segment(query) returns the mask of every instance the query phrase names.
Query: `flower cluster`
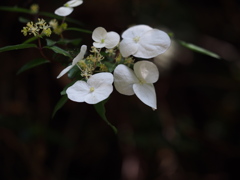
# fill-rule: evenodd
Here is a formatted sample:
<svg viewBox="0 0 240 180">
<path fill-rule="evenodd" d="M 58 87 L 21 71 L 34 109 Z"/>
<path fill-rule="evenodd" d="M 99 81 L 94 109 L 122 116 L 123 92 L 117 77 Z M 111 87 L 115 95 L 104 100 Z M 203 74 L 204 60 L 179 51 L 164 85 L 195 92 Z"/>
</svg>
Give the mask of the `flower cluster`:
<svg viewBox="0 0 240 180">
<path fill-rule="evenodd" d="M 42 36 L 47 35 L 45 36 L 50 36 L 52 32 L 49 24 L 47 24 L 47 23 L 44 19 L 40 19 L 39 17 L 38 22 L 34 23 L 32 21 L 27 23 L 25 27 L 23 27 L 23 29 L 21 31 L 24 35 L 25 36 L 33 34 L 35 36 Z"/>
<path fill-rule="evenodd" d="M 169 48 L 171 41 L 168 34 L 160 30 L 152 28 L 146 25 L 138 25 L 131 27 L 122 33 L 122 39 L 120 42 L 120 35 L 114 31 L 108 32 L 102 27 L 98 27 L 92 32 L 93 46 L 88 56 L 84 57 L 87 52 L 87 45 L 82 45 L 80 52 L 72 61 L 70 65 L 61 71 L 57 78 L 60 78 L 74 67 L 77 66 L 80 72 L 81 78 L 78 80 L 71 86 L 67 88 L 66 93 L 69 99 L 76 102 L 85 102 L 89 104 L 95 104 L 100 102 L 109 97 L 113 90 L 113 83 L 116 90 L 121 94 L 130 96 L 135 94 L 143 103 L 155 110 L 157 107 L 156 92 L 153 84 L 159 79 L 159 72 L 157 66 L 148 60 L 157 56 L 165 52 Z M 137 58 L 143 58 L 135 63 L 134 57 Z M 101 51 L 105 48 L 105 52 Z"/>
<path fill-rule="evenodd" d="M 37 14 L 39 11 L 39 5 L 37 4 L 33 4 L 30 6 L 30 10 L 32 14 Z"/>
<path fill-rule="evenodd" d="M 58 21 L 56 19 L 52 19 L 49 23 L 49 24 L 52 28 L 54 33 L 58 35 L 62 34 L 63 31 L 67 29 L 67 23 L 65 22 L 63 22 L 59 25 Z"/>
<path fill-rule="evenodd" d="M 66 2 L 63 6 L 56 9 L 54 13 L 59 16 L 65 16 L 63 17 L 70 15 L 73 11 L 74 9 L 73 8 L 78 6 L 82 4 L 84 2 L 81 0 L 71 0 L 67 2 Z"/>
</svg>

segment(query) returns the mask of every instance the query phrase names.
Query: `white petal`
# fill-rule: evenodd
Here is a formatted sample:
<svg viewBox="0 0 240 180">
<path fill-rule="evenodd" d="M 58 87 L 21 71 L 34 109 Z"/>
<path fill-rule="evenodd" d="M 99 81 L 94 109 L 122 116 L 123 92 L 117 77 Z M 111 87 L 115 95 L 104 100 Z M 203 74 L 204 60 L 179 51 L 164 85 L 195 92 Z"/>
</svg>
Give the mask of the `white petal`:
<svg viewBox="0 0 240 180">
<path fill-rule="evenodd" d="M 120 43 L 119 47 L 120 53 L 121 53 L 123 57 L 127 57 L 137 52 L 138 48 L 139 45 L 136 43 L 131 39 L 123 39 Z"/>
<path fill-rule="evenodd" d="M 87 95 L 85 98 L 85 102 L 89 104 L 95 104 L 102 101 L 107 98 L 108 98 L 111 93 L 112 93 L 113 89 L 113 88 L 112 84 L 102 84 L 97 88 L 95 88 L 95 90 Z"/>
<path fill-rule="evenodd" d="M 148 31 L 145 33 L 143 35 L 139 40 L 139 46 L 138 51 L 132 56 L 143 58 L 151 58 L 155 57 L 160 54 L 164 53 L 169 47 L 171 43 L 171 41 L 167 33 L 157 29 L 153 29 L 149 31 Z"/>
<path fill-rule="evenodd" d="M 133 85 L 134 83 L 138 83 L 139 81 L 135 75 L 132 69 L 131 69 L 125 65 L 121 64 L 117 66 L 114 71 L 114 85 L 117 91 L 122 94 L 127 95 L 133 95 L 134 93 L 133 89 Z"/>
<path fill-rule="evenodd" d="M 95 88 L 95 89 L 99 87 L 103 84 L 112 84 L 113 82 L 113 75 L 111 73 L 105 72 L 100 72 L 102 73 L 98 73 L 93 75 L 88 79 L 87 83 L 91 86 Z"/>
<path fill-rule="evenodd" d="M 122 38 L 128 38 L 132 39 L 136 37 L 137 35 L 137 37 L 141 37 L 144 33 L 152 29 L 152 28 L 146 25 L 137 25 L 132 27 L 131 27 L 124 31 L 122 35 Z"/>
<path fill-rule="evenodd" d="M 72 13 L 73 9 L 74 8 L 68 7 L 61 7 L 57 9 L 56 9 L 54 13 L 59 16 L 67 16 Z"/>
<path fill-rule="evenodd" d="M 78 81 L 76 82 L 66 90 L 67 95 L 70 100 L 77 102 L 84 102 L 85 98 L 90 92 L 90 88 L 88 84 L 84 81 Z"/>
<path fill-rule="evenodd" d="M 68 7 L 76 7 L 82 4 L 84 2 L 81 0 L 71 0 L 67 2 L 63 5 L 65 6 Z"/>
<path fill-rule="evenodd" d="M 105 43 L 97 42 L 93 42 L 93 46 L 97 48 L 104 48 L 106 44 Z"/>
<path fill-rule="evenodd" d="M 119 41 L 120 41 L 120 37 L 118 33 L 114 32 L 108 32 L 105 40 L 105 45 L 106 43 L 105 47 L 109 49 L 113 48 L 118 45 Z"/>
<path fill-rule="evenodd" d="M 101 42 L 104 38 L 104 41 L 107 35 L 107 31 L 102 27 L 98 27 L 95 29 L 94 30 L 92 34 L 92 39 L 97 42 Z"/>
<path fill-rule="evenodd" d="M 80 51 L 80 52 L 73 60 L 72 65 L 76 65 L 79 61 L 83 59 L 87 49 L 87 46 L 86 45 L 82 45 Z"/>
<path fill-rule="evenodd" d="M 153 109 L 157 109 L 157 104 L 155 89 L 153 85 L 154 84 L 134 84 L 133 87 L 133 89 L 137 97 L 145 104 L 153 108 Z"/>
<path fill-rule="evenodd" d="M 154 83 L 158 80 L 159 76 L 159 72 L 157 66 L 153 63 L 149 61 L 139 61 L 134 64 L 134 71 L 136 75 L 139 78 L 137 79 L 141 79 L 145 80 L 146 83 Z"/>
<path fill-rule="evenodd" d="M 58 76 L 56 77 L 59 78 L 61 77 L 68 72 L 73 66 L 74 65 L 71 65 L 62 70 Z"/>
</svg>

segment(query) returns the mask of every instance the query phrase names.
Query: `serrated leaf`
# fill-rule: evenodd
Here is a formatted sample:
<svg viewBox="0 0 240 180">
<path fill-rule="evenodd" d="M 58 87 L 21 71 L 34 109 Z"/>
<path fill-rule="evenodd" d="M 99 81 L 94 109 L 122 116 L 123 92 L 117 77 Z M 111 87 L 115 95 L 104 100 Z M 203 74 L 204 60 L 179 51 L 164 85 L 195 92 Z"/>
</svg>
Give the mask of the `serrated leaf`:
<svg viewBox="0 0 240 180">
<path fill-rule="evenodd" d="M 30 69 L 43 64 L 49 63 L 49 61 L 45 59 L 39 58 L 34 60 L 33 60 L 29 62 L 20 68 L 18 72 L 17 71 L 17 75 L 18 75 L 23 72 Z"/>
<path fill-rule="evenodd" d="M 179 40 L 178 42 L 183 46 L 193 51 L 203 54 L 210 56 L 217 59 L 221 59 L 221 57 L 215 53 L 212 52 L 196 45 L 189 43 Z"/>
<path fill-rule="evenodd" d="M 0 6 L 0 10 L 4 11 L 15 12 L 19 12 L 23 13 L 32 14 L 32 11 L 28 9 L 22 8 L 20 8 L 16 6 L 12 7 L 6 6 Z"/>
<path fill-rule="evenodd" d="M 58 110 L 62 108 L 65 103 L 66 103 L 68 99 L 67 95 L 65 95 L 61 97 L 55 106 L 52 114 L 52 118 L 53 118 Z"/>
<path fill-rule="evenodd" d="M 78 28 L 67 28 L 66 31 L 76 31 L 85 33 L 92 34 L 92 31 L 87 30 Z"/>
<path fill-rule="evenodd" d="M 106 115 L 105 104 L 107 101 L 108 100 L 103 100 L 105 101 L 102 101 L 94 105 L 96 111 L 100 116 L 113 130 L 116 135 L 118 132 L 117 128 L 108 121 Z"/>
<path fill-rule="evenodd" d="M 24 49 L 29 48 L 34 48 L 32 47 L 36 48 L 38 46 L 35 44 L 19 44 L 17 45 L 13 45 L 7 46 L 0 48 L 0 52 L 2 52 L 14 50 Z"/>
<path fill-rule="evenodd" d="M 47 48 L 52 50 L 56 53 L 61 54 L 68 57 L 71 57 L 71 55 L 66 51 L 57 46 L 46 46 L 43 48 Z"/>
</svg>

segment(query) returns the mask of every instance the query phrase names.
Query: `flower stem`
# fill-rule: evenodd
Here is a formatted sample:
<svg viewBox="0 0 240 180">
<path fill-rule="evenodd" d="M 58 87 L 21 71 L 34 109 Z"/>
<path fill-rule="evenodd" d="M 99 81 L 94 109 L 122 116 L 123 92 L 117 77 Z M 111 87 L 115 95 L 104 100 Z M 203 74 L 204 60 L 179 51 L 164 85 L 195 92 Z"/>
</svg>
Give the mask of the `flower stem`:
<svg viewBox="0 0 240 180">
<path fill-rule="evenodd" d="M 47 61 L 52 61 L 47 57 L 46 57 L 45 53 L 44 55 L 43 48 L 42 47 L 40 38 L 38 36 L 38 48 L 40 52 L 40 53 L 44 59 L 49 60 Z"/>
</svg>

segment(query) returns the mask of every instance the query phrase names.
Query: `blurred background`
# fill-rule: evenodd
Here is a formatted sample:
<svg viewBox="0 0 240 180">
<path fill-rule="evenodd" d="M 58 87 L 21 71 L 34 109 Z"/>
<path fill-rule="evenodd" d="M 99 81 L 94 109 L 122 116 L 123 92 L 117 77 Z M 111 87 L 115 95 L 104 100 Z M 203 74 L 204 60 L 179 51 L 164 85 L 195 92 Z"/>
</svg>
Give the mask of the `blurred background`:
<svg viewBox="0 0 240 180">
<path fill-rule="evenodd" d="M 114 91 L 106 105 L 108 120 L 118 128 L 117 136 L 110 127 L 101 119 L 92 106 L 85 103 L 76 103 L 69 101 L 51 118 L 53 110 L 57 102 L 61 97 L 60 92 L 70 80 L 66 76 L 59 79 L 55 78 L 64 67 L 56 62 L 45 64 L 17 75 L 17 71 L 26 63 L 35 58 L 40 57 L 39 51 L 32 49 L 19 50 L 0 53 L 0 180 L 7 180 L 180 180 L 231 180 L 240 179 L 239 169 L 240 155 L 240 52 L 240 0 L 235 0 L 136 0 L 84 0 L 83 4 L 75 9 L 70 16 L 82 23 L 79 27 L 91 31 L 100 25 L 110 31 L 121 33 L 131 25 L 140 24 L 145 24 L 174 34 L 171 49 L 154 60 L 160 71 L 160 78 L 155 85 L 158 102 L 158 109 L 154 111 L 143 103 L 135 96 L 127 97 Z M 0 11 L 0 47 L 22 43 L 26 39 L 20 31 L 25 24 L 19 21 L 20 16 L 32 19 L 30 15 L 12 12 Z M 18 0 L 1 0 L 0 6 L 16 6 L 28 9 L 34 2 L 40 5 L 40 11 L 52 12 L 66 2 L 62 0 Z M 217 59 L 201 54 L 193 52 L 180 45 L 176 40 L 183 40 L 200 46 L 220 55 L 222 59 Z M 82 43 L 92 46 L 91 34 L 70 31 L 64 33 L 65 38 L 77 37 L 82 38 Z M 48 17 L 42 17 L 49 21 Z"/>
</svg>

